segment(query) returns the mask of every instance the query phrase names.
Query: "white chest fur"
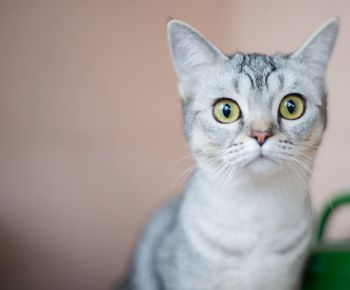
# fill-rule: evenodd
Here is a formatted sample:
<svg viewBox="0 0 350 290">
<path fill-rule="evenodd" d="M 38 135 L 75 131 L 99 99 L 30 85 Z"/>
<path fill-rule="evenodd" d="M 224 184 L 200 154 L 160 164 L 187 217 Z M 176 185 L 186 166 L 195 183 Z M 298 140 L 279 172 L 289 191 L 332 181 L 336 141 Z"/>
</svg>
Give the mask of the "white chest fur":
<svg viewBox="0 0 350 290">
<path fill-rule="evenodd" d="M 243 289 L 271 289 L 290 289 L 297 278 L 304 260 L 305 252 L 310 244 L 312 227 L 312 213 L 306 184 L 289 176 L 277 176 L 267 182 L 250 180 L 249 177 L 239 176 L 229 184 L 225 185 L 219 180 L 203 189 L 203 184 L 207 183 L 201 175 L 197 173 L 188 189 L 180 214 L 180 221 L 189 244 L 201 255 L 204 261 L 212 266 L 213 271 L 206 277 L 205 282 L 208 288 L 217 287 L 221 289 L 236 289 L 236 287 Z"/>
</svg>

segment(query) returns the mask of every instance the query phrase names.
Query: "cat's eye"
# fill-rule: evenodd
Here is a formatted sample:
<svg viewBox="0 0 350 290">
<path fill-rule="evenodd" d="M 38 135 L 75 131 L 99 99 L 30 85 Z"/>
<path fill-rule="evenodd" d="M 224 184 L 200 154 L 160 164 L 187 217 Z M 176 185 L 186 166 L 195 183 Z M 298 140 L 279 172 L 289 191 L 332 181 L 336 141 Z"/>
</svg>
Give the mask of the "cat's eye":
<svg viewBox="0 0 350 290">
<path fill-rule="evenodd" d="M 286 119 L 289 120 L 295 120 L 299 118 L 304 114 L 305 108 L 305 102 L 302 96 L 298 94 L 291 94 L 286 96 L 285 96 L 282 100 L 279 107 L 279 113 L 281 117 Z"/>
<path fill-rule="evenodd" d="M 241 115 L 241 112 L 239 107 L 237 103 L 231 99 L 225 98 L 224 99 L 220 99 L 216 101 L 213 107 L 213 115 L 214 117 L 218 122 L 226 124 L 231 123 L 239 119 Z"/>
</svg>

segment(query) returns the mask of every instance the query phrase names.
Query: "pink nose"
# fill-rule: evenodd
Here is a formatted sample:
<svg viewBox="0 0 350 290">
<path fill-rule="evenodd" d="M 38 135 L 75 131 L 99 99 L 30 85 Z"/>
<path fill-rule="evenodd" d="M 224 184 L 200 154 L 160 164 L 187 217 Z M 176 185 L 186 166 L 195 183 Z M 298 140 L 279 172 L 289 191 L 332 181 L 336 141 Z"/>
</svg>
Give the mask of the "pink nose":
<svg viewBox="0 0 350 290">
<path fill-rule="evenodd" d="M 255 139 L 256 139 L 260 146 L 261 146 L 265 143 L 268 138 L 272 136 L 272 133 L 267 131 L 253 131 L 250 136 L 251 137 Z"/>
</svg>

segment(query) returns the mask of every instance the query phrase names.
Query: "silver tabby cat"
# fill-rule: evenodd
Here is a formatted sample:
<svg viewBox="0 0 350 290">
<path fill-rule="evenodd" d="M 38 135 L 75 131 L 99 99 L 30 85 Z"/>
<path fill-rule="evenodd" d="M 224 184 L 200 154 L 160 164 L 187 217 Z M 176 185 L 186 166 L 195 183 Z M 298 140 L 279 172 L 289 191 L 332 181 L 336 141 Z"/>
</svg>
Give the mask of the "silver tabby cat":
<svg viewBox="0 0 350 290">
<path fill-rule="evenodd" d="M 327 96 L 325 73 L 336 38 L 339 26 L 338 19 L 331 19 L 316 32 L 295 53 L 271 55 L 236 53 L 228 57 L 194 29 L 181 21 L 171 20 L 168 24 L 168 38 L 172 57 L 179 81 L 179 90 L 182 98 L 185 133 L 197 166 L 188 182 L 182 195 L 174 199 L 158 211 L 150 221 L 138 246 L 128 278 L 119 289 L 147 290 L 292 290 L 297 288 L 312 238 L 312 213 L 309 195 L 309 180 L 317 148 L 320 144 L 327 120 L 326 110 Z"/>
</svg>

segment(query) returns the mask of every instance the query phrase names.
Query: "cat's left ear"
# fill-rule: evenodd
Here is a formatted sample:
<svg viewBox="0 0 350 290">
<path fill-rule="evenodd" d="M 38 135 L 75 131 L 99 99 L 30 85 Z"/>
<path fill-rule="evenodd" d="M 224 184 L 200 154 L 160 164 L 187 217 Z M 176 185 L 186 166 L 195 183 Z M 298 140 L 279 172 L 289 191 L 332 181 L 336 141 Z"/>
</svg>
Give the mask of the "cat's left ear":
<svg viewBox="0 0 350 290">
<path fill-rule="evenodd" d="M 333 18 L 328 21 L 319 28 L 298 50 L 291 55 L 291 57 L 297 59 L 306 65 L 306 67 L 311 69 L 313 74 L 314 72 L 317 77 L 322 77 L 325 73 L 332 51 L 334 47 L 338 32 L 339 28 L 339 18 Z"/>
<path fill-rule="evenodd" d="M 179 86 L 180 94 L 184 100 L 185 99 L 193 95 L 196 86 L 200 77 L 201 73 L 213 65 L 219 62 L 227 59 L 227 57 L 217 48 L 196 30 L 189 25 L 179 20 L 170 20 L 167 27 L 168 37 L 168 42 L 174 66 L 176 70 L 179 81 Z"/>
</svg>

